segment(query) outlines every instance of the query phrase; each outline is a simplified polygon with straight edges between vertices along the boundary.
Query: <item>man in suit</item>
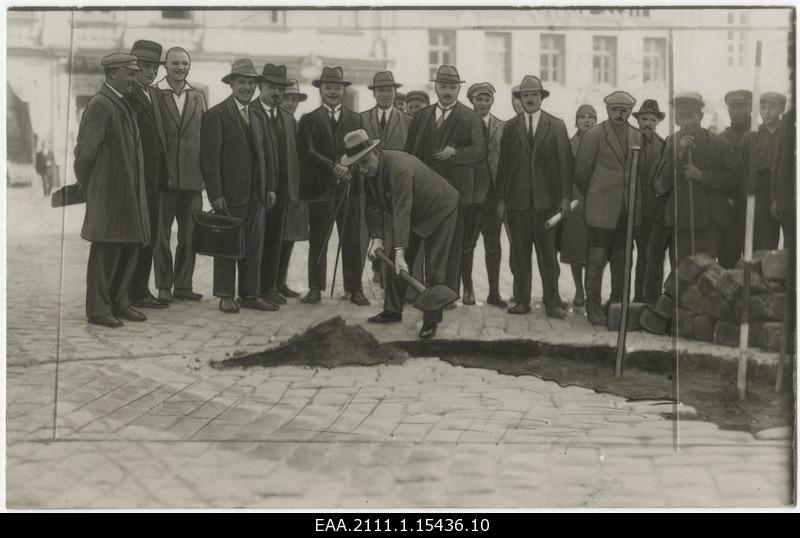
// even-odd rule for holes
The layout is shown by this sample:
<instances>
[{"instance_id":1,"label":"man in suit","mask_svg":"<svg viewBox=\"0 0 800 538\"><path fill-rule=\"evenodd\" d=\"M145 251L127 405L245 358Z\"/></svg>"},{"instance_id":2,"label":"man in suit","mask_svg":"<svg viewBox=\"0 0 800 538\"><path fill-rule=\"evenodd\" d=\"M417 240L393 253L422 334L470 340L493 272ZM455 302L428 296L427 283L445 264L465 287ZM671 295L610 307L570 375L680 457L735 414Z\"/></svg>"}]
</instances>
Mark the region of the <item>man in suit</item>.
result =
<instances>
[{"instance_id":1,"label":"man in suit","mask_svg":"<svg viewBox=\"0 0 800 538\"><path fill-rule=\"evenodd\" d=\"M367 180L365 186L367 197L367 219L371 241L369 251L370 258L378 248L384 249L389 234L394 247L389 255L393 257L395 273L408 272L417 255L421 241L425 240L425 271L427 285L445 284L451 276L447 275L448 263L457 217L459 193L447 180L430 169L417 158L402 151L378 149L380 141L372 138L362 129L347 134L345 138L345 153L339 162L345 166L357 165ZM396 276L386 283L386 288L399 288L393 293L386 293L383 312L368 319L374 323L401 322L406 283ZM419 337L425 339L433 337L442 318L442 310L425 312Z\"/></svg>"},{"instance_id":2,"label":"man in suit","mask_svg":"<svg viewBox=\"0 0 800 538\"><path fill-rule=\"evenodd\" d=\"M161 120L159 127L165 148L166 172L159 201L159 218L158 231L154 252L155 285L159 290L159 299L165 302L172 302L173 298L199 301L203 296L192 291L192 281L195 263L195 255L192 249L192 235L194 224L192 213L202 209L201 191L204 187L200 167L200 142L202 117L206 110L205 98L201 92L195 89L186 81L190 69L191 59L183 48L175 47L168 50L165 57L167 75L156 84L157 103ZM170 244L172 225L176 219L178 226L178 242L175 254L174 265Z\"/></svg>"},{"instance_id":3,"label":"man in suit","mask_svg":"<svg viewBox=\"0 0 800 538\"><path fill-rule=\"evenodd\" d=\"M592 128L584 134L575 159L574 182L585 196L584 216L588 227L589 243L586 283L587 300L586 309L588 319L594 325L605 325L607 321L601 302L602 277L607 261L611 262L611 302L621 302L624 280L624 260L627 218L634 218L637 226L641 218L641 189L637 189L636 200L628 200L628 183L632 162L630 146L642 147L642 134L627 122L636 100L625 91L614 91L605 98L608 119Z\"/></svg>"},{"instance_id":4,"label":"man in suit","mask_svg":"<svg viewBox=\"0 0 800 538\"><path fill-rule=\"evenodd\" d=\"M156 105L155 89L151 87L156 77L159 66L164 64L161 60L162 45L151 41L139 40L133 44L131 55L137 57L140 69L137 73L137 80L128 98L132 107L136 113L140 131L144 165L145 190L149 216L150 240L139 252L136 268L130 286L130 298L135 306L147 308L167 308L167 303L159 300L150 293L149 284L153 260L153 253L157 236L159 208L159 194L162 178L165 172L164 152L163 145L157 125L161 122L160 113Z\"/></svg>"},{"instance_id":5,"label":"man in suit","mask_svg":"<svg viewBox=\"0 0 800 538\"><path fill-rule=\"evenodd\" d=\"M474 194L474 165L486 160L487 150L482 122L476 113L457 100L462 83L455 66L441 65L437 71L436 78L431 81L435 83L438 102L419 111L412 121L404 150L414 155L445 179L459 191L460 201L451 254L448 258L449 269L447 273L453 280L446 284L458 292L460 286L460 260L463 247L463 237L464 207L472 202Z\"/></svg>"},{"instance_id":6,"label":"man in suit","mask_svg":"<svg viewBox=\"0 0 800 538\"><path fill-rule=\"evenodd\" d=\"M307 303L318 303L321 299L321 292L326 289L327 271L327 254L326 235L334 218L337 225L342 254L342 269L345 292L349 294L351 302L361 306L370 304L362 290L363 259L360 241L361 235L361 213L359 209L360 177L338 162L339 156L344 153L343 137L345 133L362 128L361 115L342 106L345 87L352 84L344 79L342 68L338 67L324 67L319 79L312 81L313 86L320 89L322 106L300 118L298 130L298 148L301 170L301 198L309 202L309 216L310 238L308 266L309 292L300 302ZM342 196L347 196L336 215L335 210Z\"/></svg>"},{"instance_id":7,"label":"man in suit","mask_svg":"<svg viewBox=\"0 0 800 538\"><path fill-rule=\"evenodd\" d=\"M510 259L514 282L514 306L507 311L512 314L525 314L531 311L532 248L535 248L542 285L545 312L548 317L563 319L566 315L562 309L558 286L557 259L555 229L545 230L545 222L560 210L565 216L569 213L573 166L571 149L564 122L541 109L542 100L550 96L536 76L526 75L523 80L516 95L521 101L524 111L505 124L501 145L497 176L498 203L497 207L498 217L507 222L511 245Z\"/></svg>"},{"instance_id":8,"label":"man in suit","mask_svg":"<svg viewBox=\"0 0 800 538\"><path fill-rule=\"evenodd\" d=\"M487 145L487 159L475 165L475 184L472 203L465 208L464 236L465 240L461 263L461 276L464 289L462 302L466 305L475 305L475 300L472 279L473 256L479 235L483 235L489 290L486 303L506 309L507 304L502 298L499 291L499 278L502 254L500 237L502 224L497 212L497 174L502 136L505 123L490 113L494 100L495 89L489 82L473 84L468 90L467 96L481 120Z\"/></svg>"},{"instance_id":9,"label":"man in suit","mask_svg":"<svg viewBox=\"0 0 800 538\"><path fill-rule=\"evenodd\" d=\"M82 117L75 149L74 171L78 182L86 192L86 210L81 237L91 243L87 269L86 315L89 323L114 328L122 325L121 319L133 321L145 321L146 317L130 306L129 288L135 269L139 249L150 242L150 231L145 187L144 168L139 130L134 111L126 97L133 91L139 67L135 56L123 53L116 53L102 58L106 81L98 93L90 99Z\"/></svg>"},{"instance_id":10,"label":"man in suit","mask_svg":"<svg viewBox=\"0 0 800 538\"><path fill-rule=\"evenodd\" d=\"M277 307L286 303L286 299L278 292L279 272L286 214L290 203L297 203L299 199L299 162L297 150L297 127L293 116L280 107L286 88L292 84L286 76L286 65L277 66L269 63L263 67L260 88L260 99L251 105L262 112L266 119L265 124L267 128L264 138L268 141L271 154L267 156L275 165L277 176L276 202L274 207L267 212L264 248L261 269L262 299Z\"/></svg>"},{"instance_id":11,"label":"man in suit","mask_svg":"<svg viewBox=\"0 0 800 538\"><path fill-rule=\"evenodd\" d=\"M690 224L689 181L693 182L694 218L696 252L704 252L715 258L719 255L722 229L731 222L732 212L729 199L741 184L740 164L731 147L722 136L713 134L701 127L704 103L700 93L691 92L676 96L673 102L675 109L675 122L681 129L666 141L658 174L654 183L655 192L660 195L668 195L665 211L665 224L670 227L677 236L677 252L675 248L675 241L670 241L670 255L673 268L677 268L685 257L691 254ZM675 216L677 207L677 221Z\"/></svg>"},{"instance_id":12,"label":"man in suit","mask_svg":"<svg viewBox=\"0 0 800 538\"><path fill-rule=\"evenodd\" d=\"M224 101L214 106L203 116L200 163L210 202L215 211L226 211L233 216L245 219L245 258L238 261L239 279L239 292L241 307L271 312L277 308L261 298L260 280L266 213L274 204L276 186L273 155L265 152L269 145L264 139L265 133L264 118L261 112L250 106L257 84L262 78L255 70L250 59L237 59L232 66L231 73L222 78L222 82L231 85L232 95ZM237 313L240 307L235 303L237 261L214 257L214 295L220 298L219 309L226 313Z\"/></svg>"}]
</instances>

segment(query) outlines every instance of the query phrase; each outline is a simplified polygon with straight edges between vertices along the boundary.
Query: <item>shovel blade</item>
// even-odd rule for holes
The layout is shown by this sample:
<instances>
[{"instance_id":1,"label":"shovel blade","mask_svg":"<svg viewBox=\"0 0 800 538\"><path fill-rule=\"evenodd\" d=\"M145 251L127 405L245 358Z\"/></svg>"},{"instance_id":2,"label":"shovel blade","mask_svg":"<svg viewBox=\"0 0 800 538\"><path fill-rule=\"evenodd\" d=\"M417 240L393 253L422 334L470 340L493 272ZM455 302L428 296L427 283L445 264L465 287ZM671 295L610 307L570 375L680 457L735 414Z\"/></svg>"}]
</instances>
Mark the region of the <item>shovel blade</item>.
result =
<instances>
[{"instance_id":1,"label":"shovel blade","mask_svg":"<svg viewBox=\"0 0 800 538\"><path fill-rule=\"evenodd\" d=\"M418 296L413 305L418 309L424 312L429 312L439 310L456 301L459 297L457 293L446 285L435 285L428 288Z\"/></svg>"}]
</instances>

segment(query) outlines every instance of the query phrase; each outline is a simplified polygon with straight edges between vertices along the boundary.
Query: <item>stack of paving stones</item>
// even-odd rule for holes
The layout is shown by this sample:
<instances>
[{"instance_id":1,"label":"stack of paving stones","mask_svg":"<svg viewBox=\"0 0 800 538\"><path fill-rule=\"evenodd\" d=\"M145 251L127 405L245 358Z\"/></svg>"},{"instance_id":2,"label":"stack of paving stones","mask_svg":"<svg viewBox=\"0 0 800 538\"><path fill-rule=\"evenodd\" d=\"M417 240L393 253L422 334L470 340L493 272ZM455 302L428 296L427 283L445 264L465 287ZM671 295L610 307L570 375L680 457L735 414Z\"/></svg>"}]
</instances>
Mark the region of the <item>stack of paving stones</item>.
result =
<instances>
[{"instance_id":1,"label":"stack of paving stones","mask_svg":"<svg viewBox=\"0 0 800 538\"><path fill-rule=\"evenodd\" d=\"M678 290L677 309L672 312L673 329L677 330L679 336L734 347L739 345L740 325L744 308L742 297L744 282L744 266L741 260L733 270L724 270L708 254L698 254L684 259L677 270ZM750 337L749 346L778 351L780 346L786 296L785 285L787 270L787 250L754 251L751 272L749 307ZM665 296L674 297L674 281L665 285Z\"/></svg>"}]
</instances>

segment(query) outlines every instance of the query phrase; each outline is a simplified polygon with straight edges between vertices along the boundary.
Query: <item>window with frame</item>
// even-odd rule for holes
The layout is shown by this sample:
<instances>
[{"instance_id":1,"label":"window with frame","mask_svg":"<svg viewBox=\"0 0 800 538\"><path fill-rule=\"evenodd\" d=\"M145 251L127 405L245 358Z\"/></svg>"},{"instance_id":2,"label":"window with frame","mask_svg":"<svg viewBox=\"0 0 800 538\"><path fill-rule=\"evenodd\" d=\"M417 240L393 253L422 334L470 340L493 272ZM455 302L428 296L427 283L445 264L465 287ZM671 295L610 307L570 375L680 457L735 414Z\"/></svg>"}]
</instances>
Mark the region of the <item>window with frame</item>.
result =
<instances>
[{"instance_id":1,"label":"window with frame","mask_svg":"<svg viewBox=\"0 0 800 538\"><path fill-rule=\"evenodd\" d=\"M451 30L429 30L429 78L434 80L437 70L442 64L455 65L455 31Z\"/></svg>"},{"instance_id":2,"label":"window with frame","mask_svg":"<svg viewBox=\"0 0 800 538\"><path fill-rule=\"evenodd\" d=\"M612 36L593 36L593 84L606 85L614 86L617 82L617 38Z\"/></svg>"},{"instance_id":3,"label":"window with frame","mask_svg":"<svg viewBox=\"0 0 800 538\"><path fill-rule=\"evenodd\" d=\"M507 83L508 85L511 81L511 34L504 32L487 32L485 35L485 71L489 80Z\"/></svg>"},{"instance_id":4,"label":"window with frame","mask_svg":"<svg viewBox=\"0 0 800 538\"><path fill-rule=\"evenodd\" d=\"M540 37L540 73L542 82L550 82L556 84L565 84L565 36L562 34L542 34Z\"/></svg>"},{"instance_id":5,"label":"window with frame","mask_svg":"<svg viewBox=\"0 0 800 538\"><path fill-rule=\"evenodd\" d=\"M667 55L667 46L666 39L662 38L644 38L643 71L643 83L647 85L664 85L666 81Z\"/></svg>"}]
</instances>

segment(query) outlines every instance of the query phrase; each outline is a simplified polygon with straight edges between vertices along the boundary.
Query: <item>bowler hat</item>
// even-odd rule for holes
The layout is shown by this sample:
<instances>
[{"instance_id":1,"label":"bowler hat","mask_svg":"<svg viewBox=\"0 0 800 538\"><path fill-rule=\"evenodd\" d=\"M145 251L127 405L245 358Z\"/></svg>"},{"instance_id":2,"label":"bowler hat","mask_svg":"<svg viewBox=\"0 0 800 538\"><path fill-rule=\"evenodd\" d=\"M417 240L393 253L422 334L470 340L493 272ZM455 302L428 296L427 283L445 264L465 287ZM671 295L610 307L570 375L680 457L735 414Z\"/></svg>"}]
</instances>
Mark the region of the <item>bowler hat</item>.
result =
<instances>
[{"instance_id":1,"label":"bowler hat","mask_svg":"<svg viewBox=\"0 0 800 538\"><path fill-rule=\"evenodd\" d=\"M147 40L138 40L132 45L131 54L140 60L159 64L163 65L165 63L161 60L162 46L158 43Z\"/></svg>"},{"instance_id":2,"label":"bowler hat","mask_svg":"<svg viewBox=\"0 0 800 538\"><path fill-rule=\"evenodd\" d=\"M604 99L604 103L608 106L623 106L631 108L635 105L636 101L634 97L627 92L623 91L615 91L608 95Z\"/></svg>"},{"instance_id":3,"label":"bowler hat","mask_svg":"<svg viewBox=\"0 0 800 538\"><path fill-rule=\"evenodd\" d=\"M398 88L402 86L401 84L395 82L392 71L383 71L377 73L374 75L373 84L368 86L368 89L373 90L380 87L391 87Z\"/></svg>"},{"instance_id":4,"label":"bowler hat","mask_svg":"<svg viewBox=\"0 0 800 538\"><path fill-rule=\"evenodd\" d=\"M696 92L685 92L687 93L682 93L675 96L671 103L675 107L683 107L692 108L700 110L705 106L702 96Z\"/></svg>"},{"instance_id":5,"label":"bowler hat","mask_svg":"<svg viewBox=\"0 0 800 538\"><path fill-rule=\"evenodd\" d=\"M325 66L319 79L312 81L312 85L317 88L320 88L322 84L327 83L341 84L346 87L351 85L351 82L344 80L343 73L343 69L339 66L334 67L332 68Z\"/></svg>"},{"instance_id":6,"label":"bowler hat","mask_svg":"<svg viewBox=\"0 0 800 538\"><path fill-rule=\"evenodd\" d=\"M117 52L106 56L101 59L101 65L105 68L115 68L124 67L136 71L141 71L136 56L121 52Z\"/></svg>"},{"instance_id":7,"label":"bowler hat","mask_svg":"<svg viewBox=\"0 0 800 538\"><path fill-rule=\"evenodd\" d=\"M748 90L733 90L735 91L730 91L725 94L724 99L726 106L730 107L736 105L751 105L753 96L752 92Z\"/></svg>"},{"instance_id":8,"label":"bowler hat","mask_svg":"<svg viewBox=\"0 0 800 538\"><path fill-rule=\"evenodd\" d=\"M344 137L345 155L342 156L339 161L342 166L349 166L358 161L365 155L377 147L380 143L380 139L370 139L368 134L363 128L346 133Z\"/></svg>"},{"instance_id":9,"label":"bowler hat","mask_svg":"<svg viewBox=\"0 0 800 538\"><path fill-rule=\"evenodd\" d=\"M290 85L286 89L284 95L297 95L299 98L299 102L303 102L307 100L308 97L306 93L300 92L298 83L296 79L287 79L290 81Z\"/></svg>"},{"instance_id":10,"label":"bowler hat","mask_svg":"<svg viewBox=\"0 0 800 538\"><path fill-rule=\"evenodd\" d=\"M256 72L253 63L250 59L236 59L232 65L231 72L223 77L221 81L226 84L230 82L233 78L238 77L253 78L260 82L264 78Z\"/></svg>"},{"instance_id":11,"label":"bowler hat","mask_svg":"<svg viewBox=\"0 0 800 538\"><path fill-rule=\"evenodd\" d=\"M285 65L278 66L267 62L262 69L262 78L264 82L269 82L276 85L283 86L291 86L292 84L286 76L287 71Z\"/></svg>"},{"instance_id":12,"label":"bowler hat","mask_svg":"<svg viewBox=\"0 0 800 538\"><path fill-rule=\"evenodd\" d=\"M449 65L441 65L437 71L435 79L431 79L431 82L447 84L461 84L466 82L462 80L461 81L456 67Z\"/></svg>"},{"instance_id":13,"label":"bowler hat","mask_svg":"<svg viewBox=\"0 0 800 538\"><path fill-rule=\"evenodd\" d=\"M777 92L763 92L760 97L760 103L769 102L773 103L780 107L784 111L787 100L785 96Z\"/></svg>"},{"instance_id":14,"label":"bowler hat","mask_svg":"<svg viewBox=\"0 0 800 538\"><path fill-rule=\"evenodd\" d=\"M541 81L539 78L531 75L526 75L517 89L512 92L512 96L520 99L523 92L530 92L535 91L541 93L543 99L550 95L549 91L543 89Z\"/></svg>"},{"instance_id":15,"label":"bowler hat","mask_svg":"<svg viewBox=\"0 0 800 538\"><path fill-rule=\"evenodd\" d=\"M651 114L656 116L658 120L662 120L665 118L665 114L659 110L659 106L656 100L650 99L645 99L642 103L638 112L634 112L632 115L637 119L641 116L645 114Z\"/></svg>"},{"instance_id":16,"label":"bowler hat","mask_svg":"<svg viewBox=\"0 0 800 538\"><path fill-rule=\"evenodd\" d=\"M470 101L474 95L475 96L481 94L485 94L493 96L496 91L494 87L488 82L479 82L481 83L476 83L470 86L467 92L467 97Z\"/></svg>"},{"instance_id":17,"label":"bowler hat","mask_svg":"<svg viewBox=\"0 0 800 538\"><path fill-rule=\"evenodd\" d=\"M406 98L406 102L409 103L414 100L424 101L428 106L430 103L430 97L426 92L418 90L414 90L407 93Z\"/></svg>"}]
</instances>

